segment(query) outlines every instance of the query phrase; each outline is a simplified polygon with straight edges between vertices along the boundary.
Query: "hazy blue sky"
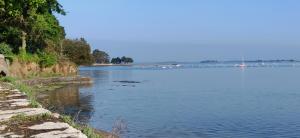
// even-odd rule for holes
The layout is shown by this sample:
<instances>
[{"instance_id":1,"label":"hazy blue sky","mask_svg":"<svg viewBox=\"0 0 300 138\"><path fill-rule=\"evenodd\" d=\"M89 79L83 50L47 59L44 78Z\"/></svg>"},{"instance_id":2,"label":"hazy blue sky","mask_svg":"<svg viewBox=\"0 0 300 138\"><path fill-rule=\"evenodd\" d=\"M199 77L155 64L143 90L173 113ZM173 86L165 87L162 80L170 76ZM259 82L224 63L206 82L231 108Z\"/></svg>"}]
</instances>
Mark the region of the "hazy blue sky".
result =
<instances>
[{"instance_id":1,"label":"hazy blue sky","mask_svg":"<svg viewBox=\"0 0 300 138\"><path fill-rule=\"evenodd\" d=\"M140 62L147 61L196 61L208 59L226 60L235 59L240 59L244 56L247 59L254 59L263 58L267 59L288 58L293 58L300 59L300 0L85 0L59 0L68 13L67 16L59 16L60 22L65 28L67 33L67 37L72 38L84 37L91 45L93 49L97 48L106 51L112 56L117 56L128 55Z\"/></svg>"}]
</instances>

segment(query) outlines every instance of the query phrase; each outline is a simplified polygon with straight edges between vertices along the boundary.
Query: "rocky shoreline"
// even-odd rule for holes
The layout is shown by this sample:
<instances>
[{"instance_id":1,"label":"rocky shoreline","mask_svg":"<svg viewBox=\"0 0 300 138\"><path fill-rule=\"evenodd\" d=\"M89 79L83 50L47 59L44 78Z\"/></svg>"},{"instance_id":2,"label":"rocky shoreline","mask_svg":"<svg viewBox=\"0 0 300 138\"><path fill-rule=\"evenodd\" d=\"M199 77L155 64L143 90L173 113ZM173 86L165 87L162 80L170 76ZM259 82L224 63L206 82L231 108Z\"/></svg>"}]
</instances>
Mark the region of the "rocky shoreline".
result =
<instances>
[{"instance_id":1,"label":"rocky shoreline","mask_svg":"<svg viewBox=\"0 0 300 138\"><path fill-rule=\"evenodd\" d=\"M53 138L68 137L87 138L87 136L77 129L64 122L60 115L56 113L52 113L48 110L41 107L34 108L30 106L30 101L28 100L26 95L17 89L13 89L12 85L8 84L0 84L0 137L34 137L36 138L49 137Z\"/></svg>"}]
</instances>

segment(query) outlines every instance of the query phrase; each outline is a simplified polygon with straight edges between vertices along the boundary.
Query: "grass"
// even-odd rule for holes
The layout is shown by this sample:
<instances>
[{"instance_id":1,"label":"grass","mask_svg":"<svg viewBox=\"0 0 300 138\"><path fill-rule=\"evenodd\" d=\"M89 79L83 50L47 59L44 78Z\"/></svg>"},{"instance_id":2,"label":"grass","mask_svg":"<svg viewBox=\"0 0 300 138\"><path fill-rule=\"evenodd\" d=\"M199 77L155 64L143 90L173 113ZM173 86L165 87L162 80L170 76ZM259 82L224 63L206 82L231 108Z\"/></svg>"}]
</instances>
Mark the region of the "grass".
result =
<instances>
[{"instance_id":1,"label":"grass","mask_svg":"<svg viewBox=\"0 0 300 138\"><path fill-rule=\"evenodd\" d=\"M24 114L19 114L15 116L12 117L9 121L9 122L13 122L14 124L18 124L26 122L34 122L44 120L51 119L54 117L49 113L45 113L43 114L31 116L27 116Z\"/></svg>"},{"instance_id":2,"label":"grass","mask_svg":"<svg viewBox=\"0 0 300 138\"><path fill-rule=\"evenodd\" d=\"M82 131L82 133L83 133L89 138L102 138L103 136L95 132L95 130L91 127L87 125L80 125L74 122L74 118L73 120L72 117L67 115L61 115L61 118L63 122L67 123L73 127Z\"/></svg>"},{"instance_id":3,"label":"grass","mask_svg":"<svg viewBox=\"0 0 300 138\"><path fill-rule=\"evenodd\" d=\"M32 137L30 136L36 134L35 132L31 131L28 127L45 122L54 122L58 120L58 119L53 117L50 113L46 113L44 114L37 115L31 116L27 116L24 114L19 114L14 116L7 121L1 122L0 121L0 125L4 125L6 126L4 130L1 130L1 133L10 133L12 132L17 135L23 135L23 137Z\"/></svg>"},{"instance_id":4,"label":"grass","mask_svg":"<svg viewBox=\"0 0 300 138\"><path fill-rule=\"evenodd\" d=\"M9 77L2 77L4 78L0 78L0 81L7 82L13 84L14 87L27 95L30 101L30 106L34 108L40 107L40 105L37 101L35 95L34 97L33 88L30 87L22 83L17 81L17 78Z\"/></svg>"}]
</instances>

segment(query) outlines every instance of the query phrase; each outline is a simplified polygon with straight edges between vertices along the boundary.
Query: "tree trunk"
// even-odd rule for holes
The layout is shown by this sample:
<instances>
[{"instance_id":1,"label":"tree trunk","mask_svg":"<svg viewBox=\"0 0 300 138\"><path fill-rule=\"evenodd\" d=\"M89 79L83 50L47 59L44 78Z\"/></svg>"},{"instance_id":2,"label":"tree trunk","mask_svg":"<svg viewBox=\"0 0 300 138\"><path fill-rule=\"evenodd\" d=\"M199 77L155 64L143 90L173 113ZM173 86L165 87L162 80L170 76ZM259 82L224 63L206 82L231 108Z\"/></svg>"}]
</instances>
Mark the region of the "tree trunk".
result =
<instances>
[{"instance_id":1,"label":"tree trunk","mask_svg":"<svg viewBox=\"0 0 300 138\"><path fill-rule=\"evenodd\" d=\"M21 35L22 43L22 48L21 46L22 50L26 51L26 37L27 33L23 31L22 32L22 37Z\"/></svg>"},{"instance_id":2,"label":"tree trunk","mask_svg":"<svg viewBox=\"0 0 300 138\"><path fill-rule=\"evenodd\" d=\"M63 40L60 40L60 56L63 56Z\"/></svg>"}]
</instances>

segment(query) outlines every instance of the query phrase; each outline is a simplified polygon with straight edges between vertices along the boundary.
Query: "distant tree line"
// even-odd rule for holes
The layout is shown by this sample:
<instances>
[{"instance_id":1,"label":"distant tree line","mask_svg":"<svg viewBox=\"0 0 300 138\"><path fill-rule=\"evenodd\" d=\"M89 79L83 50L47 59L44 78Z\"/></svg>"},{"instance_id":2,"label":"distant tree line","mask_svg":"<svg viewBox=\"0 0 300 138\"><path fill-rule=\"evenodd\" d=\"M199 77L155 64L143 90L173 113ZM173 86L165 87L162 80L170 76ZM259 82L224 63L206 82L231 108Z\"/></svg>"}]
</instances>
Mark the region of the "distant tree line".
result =
<instances>
[{"instance_id":1,"label":"distant tree line","mask_svg":"<svg viewBox=\"0 0 300 138\"><path fill-rule=\"evenodd\" d=\"M94 58L94 62L100 64L109 63L110 61L110 57L109 56L106 52L102 51L98 50L100 49L95 49L92 54L93 58Z\"/></svg>"},{"instance_id":2,"label":"distant tree line","mask_svg":"<svg viewBox=\"0 0 300 138\"><path fill-rule=\"evenodd\" d=\"M84 38L79 38L81 39L72 39L74 40L68 39L64 40L63 45L63 54L67 57L72 61L78 65L91 65L94 63L104 64L105 63L110 63L110 59L109 55L105 52L98 49L93 50L93 52L91 52L91 47Z\"/></svg>"},{"instance_id":3,"label":"distant tree line","mask_svg":"<svg viewBox=\"0 0 300 138\"><path fill-rule=\"evenodd\" d=\"M96 49L91 52L91 48L90 46L84 38L79 38L81 39L72 39L74 40L68 39L64 40L63 45L63 54L67 57L72 61L78 65L92 65L93 63L104 64L112 63L113 64L127 64L132 63L135 61L130 57L123 56L120 58L121 57L112 58L110 61L110 57L109 54L105 52L98 49Z\"/></svg>"},{"instance_id":4,"label":"distant tree line","mask_svg":"<svg viewBox=\"0 0 300 138\"><path fill-rule=\"evenodd\" d=\"M135 62L134 61L132 58L123 56L124 57L119 58L121 57L112 58L111 63L114 64L127 64Z\"/></svg>"}]
</instances>

